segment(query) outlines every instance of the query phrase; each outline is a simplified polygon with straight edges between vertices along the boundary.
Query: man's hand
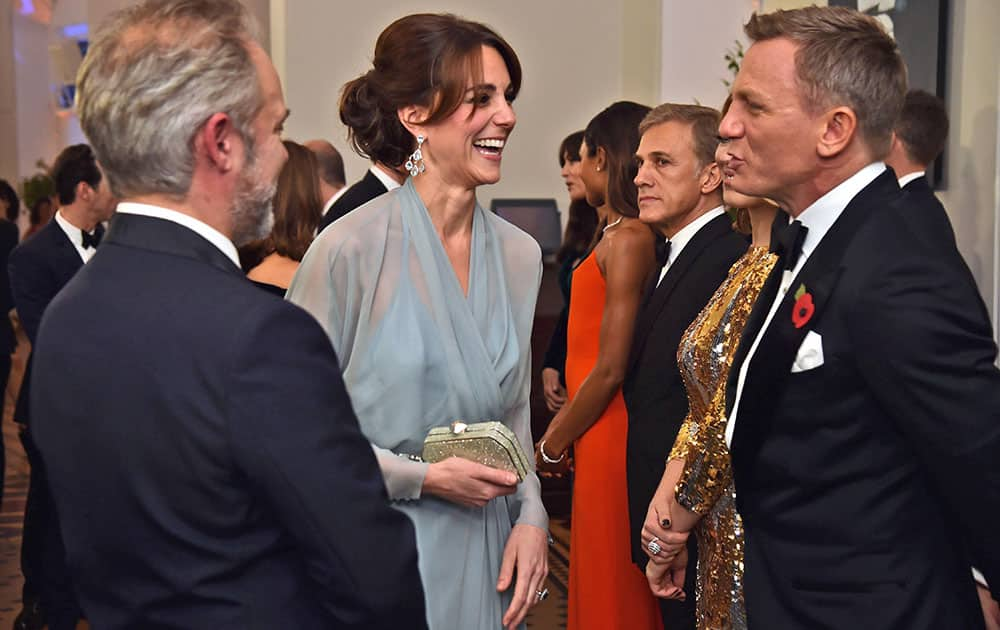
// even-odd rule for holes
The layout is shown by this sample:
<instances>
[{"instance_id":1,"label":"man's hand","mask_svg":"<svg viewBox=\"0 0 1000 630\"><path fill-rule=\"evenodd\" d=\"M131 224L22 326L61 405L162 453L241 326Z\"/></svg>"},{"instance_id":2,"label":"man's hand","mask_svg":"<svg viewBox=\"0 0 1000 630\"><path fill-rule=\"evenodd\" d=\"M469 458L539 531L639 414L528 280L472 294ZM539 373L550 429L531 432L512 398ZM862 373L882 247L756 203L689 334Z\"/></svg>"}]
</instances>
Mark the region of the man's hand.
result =
<instances>
[{"instance_id":1,"label":"man's hand","mask_svg":"<svg viewBox=\"0 0 1000 630\"><path fill-rule=\"evenodd\" d=\"M977 589L984 616L986 630L1000 630L1000 605L993 599L989 590L981 585L977 583Z\"/></svg>"},{"instance_id":2,"label":"man's hand","mask_svg":"<svg viewBox=\"0 0 1000 630\"><path fill-rule=\"evenodd\" d=\"M561 383L559 371L552 368L544 368L542 371L542 377L543 391L547 407L553 413L558 412L567 401L567 394Z\"/></svg>"},{"instance_id":3,"label":"man's hand","mask_svg":"<svg viewBox=\"0 0 1000 630\"><path fill-rule=\"evenodd\" d=\"M657 597L682 601L686 599L686 595L683 590L688 560L688 553L684 547L671 564L657 564L653 562L648 563L646 569L646 575L651 592Z\"/></svg>"},{"instance_id":4,"label":"man's hand","mask_svg":"<svg viewBox=\"0 0 1000 630\"><path fill-rule=\"evenodd\" d=\"M515 569L517 573L516 585L512 601L502 619L502 624L509 630L515 630L524 619L530 608L541 601L539 593L543 591L545 579L547 575L548 533L540 528L530 525L519 524L514 526L505 547L497 587L500 592L506 591L511 586Z\"/></svg>"}]
</instances>

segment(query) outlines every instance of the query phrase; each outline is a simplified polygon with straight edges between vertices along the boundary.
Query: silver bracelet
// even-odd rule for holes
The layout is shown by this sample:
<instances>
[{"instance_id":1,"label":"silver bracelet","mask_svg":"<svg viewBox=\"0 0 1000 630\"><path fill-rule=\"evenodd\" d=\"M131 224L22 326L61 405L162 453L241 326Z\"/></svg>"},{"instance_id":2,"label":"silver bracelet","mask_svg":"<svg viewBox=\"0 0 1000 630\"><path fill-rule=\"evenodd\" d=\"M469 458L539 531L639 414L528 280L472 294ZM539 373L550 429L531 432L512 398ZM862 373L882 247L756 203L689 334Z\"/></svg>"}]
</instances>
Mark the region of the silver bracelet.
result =
<instances>
[{"instance_id":1,"label":"silver bracelet","mask_svg":"<svg viewBox=\"0 0 1000 630\"><path fill-rule=\"evenodd\" d=\"M543 439L539 445L539 452L543 461L548 464L556 464L560 463L565 459L566 455L565 450L558 459L554 459L548 456L545 451L545 440Z\"/></svg>"}]
</instances>

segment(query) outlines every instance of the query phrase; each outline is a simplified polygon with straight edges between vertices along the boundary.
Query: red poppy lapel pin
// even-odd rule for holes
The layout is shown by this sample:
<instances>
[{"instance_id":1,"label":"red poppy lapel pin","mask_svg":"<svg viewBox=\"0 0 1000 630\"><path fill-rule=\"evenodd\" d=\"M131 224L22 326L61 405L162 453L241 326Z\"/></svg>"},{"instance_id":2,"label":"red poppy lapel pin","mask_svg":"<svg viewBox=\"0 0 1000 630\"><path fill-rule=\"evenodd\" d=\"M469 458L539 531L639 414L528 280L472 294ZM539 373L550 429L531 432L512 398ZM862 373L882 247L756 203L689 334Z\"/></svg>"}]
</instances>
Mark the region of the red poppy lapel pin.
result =
<instances>
[{"instance_id":1,"label":"red poppy lapel pin","mask_svg":"<svg viewBox=\"0 0 1000 630\"><path fill-rule=\"evenodd\" d=\"M792 321L796 329L800 329L808 323L815 312L815 308L812 295L806 288L804 284L801 284L794 295L796 300L793 307L792 314Z\"/></svg>"}]
</instances>

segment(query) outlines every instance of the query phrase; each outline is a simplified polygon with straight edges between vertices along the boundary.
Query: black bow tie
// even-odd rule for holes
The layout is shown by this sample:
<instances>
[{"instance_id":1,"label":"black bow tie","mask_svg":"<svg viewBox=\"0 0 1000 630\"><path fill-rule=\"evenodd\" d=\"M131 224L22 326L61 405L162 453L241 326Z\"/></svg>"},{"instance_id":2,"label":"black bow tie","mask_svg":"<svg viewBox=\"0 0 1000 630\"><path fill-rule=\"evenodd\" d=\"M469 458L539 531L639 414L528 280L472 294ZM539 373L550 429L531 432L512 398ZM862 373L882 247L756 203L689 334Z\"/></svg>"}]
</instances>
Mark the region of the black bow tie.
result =
<instances>
[{"instance_id":1,"label":"black bow tie","mask_svg":"<svg viewBox=\"0 0 1000 630\"><path fill-rule=\"evenodd\" d=\"M671 243L669 239L665 239L656 241L655 248L655 256L658 264L661 269L667 264L671 247Z\"/></svg>"},{"instance_id":2,"label":"black bow tie","mask_svg":"<svg viewBox=\"0 0 1000 630\"><path fill-rule=\"evenodd\" d=\"M84 230L81 230L82 238L82 247L85 249L93 247L95 249L97 248L103 235L104 229L102 225L98 224L95 228L92 234Z\"/></svg>"},{"instance_id":3,"label":"black bow tie","mask_svg":"<svg viewBox=\"0 0 1000 630\"><path fill-rule=\"evenodd\" d=\"M784 269L789 270L794 269L801 253L802 245L809 229L798 220L794 220L778 234L777 242L772 245L772 251L784 259Z\"/></svg>"}]
</instances>

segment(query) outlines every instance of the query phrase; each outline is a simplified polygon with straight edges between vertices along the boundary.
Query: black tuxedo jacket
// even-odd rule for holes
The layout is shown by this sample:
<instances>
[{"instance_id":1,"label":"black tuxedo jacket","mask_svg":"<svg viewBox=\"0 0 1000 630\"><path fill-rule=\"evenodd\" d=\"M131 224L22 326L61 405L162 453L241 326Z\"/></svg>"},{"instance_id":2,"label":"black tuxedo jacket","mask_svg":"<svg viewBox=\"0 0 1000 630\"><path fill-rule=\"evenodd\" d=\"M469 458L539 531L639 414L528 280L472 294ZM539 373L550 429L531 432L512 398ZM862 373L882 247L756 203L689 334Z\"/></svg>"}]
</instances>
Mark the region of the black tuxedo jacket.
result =
<instances>
[{"instance_id":1,"label":"black tuxedo jacket","mask_svg":"<svg viewBox=\"0 0 1000 630\"><path fill-rule=\"evenodd\" d=\"M991 327L973 281L956 248L943 237L930 244L919 231L891 170L885 171L852 200L810 256L783 299L752 358L740 403L731 447L738 505L746 530L745 595L751 628L966 629L984 626L969 568L979 566L993 586L1000 585L1000 413L1000 372L993 366L996 352ZM730 373L728 396L731 407L742 360L771 304L762 299L755 306ZM810 332L821 336L823 363L814 369L790 373L798 349ZM800 328L793 321L794 293L801 287L812 297L813 311Z\"/></svg>"},{"instance_id":2,"label":"black tuxedo jacket","mask_svg":"<svg viewBox=\"0 0 1000 630\"><path fill-rule=\"evenodd\" d=\"M321 220L319 231L341 217L387 191L385 185L368 169L363 178L352 185L348 189L328 210Z\"/></svg>"},{"instance_id":3,"label":"black tuxedo jacket","mask_svg":"<svg viewBox=\"0 0 1000 630\"><path fill-rule=\"evenodd\" d=\"M367 628L426 627L413 530L406 516L390 507L371 447L361 434L327 336L306 312L253 286L231 260L195 232L165 220L118 213L94 258L49 305L42 322L35 351L33 432L47 470L64 537L68 564L83 608L94 628Z\"/></svg>"},{"instance_id":4,"label":"black tuxedo jacket","mask_svg":"<svg viewBox=\"0 0 1000 630\"><path fill-rule=\"evenodd\" d=\"M79 253L59 224L53 219L11 252L8 261L8 271L13 301L21 323L30 342L34 345L43 313L56 295L80 269L84 263ZM31 415L30 404L31 377L34 361L33 354L29 359L19 395L14 418L20 423L29 424Z\"/></svg>"},{"instance_id":5,"label":"black tuxedo jacket","mask_svg":"<svg viewBox=\"0 0 1000 630\"><path fill-rule=\"evenodd\" d=\"M949 248L956 247L956 239L952 225L945 209L932 190L926 177L922 176L909 181L902 189L904 195L903 208L909 208L907 220L912 226L914 232L935 247L943 245Z\"/></svg>"},{"instance_id":6,"label":"black tuxedo jacket","mask_svg":"<svg viewBox=\"0 0 1000 630\"><path fill-rule=\"evenodd\" d=\"M640 311L622 393L628 410L627 467L630 524L634 562L644 567L647 557L641 548L640 535L650 501L662 477L666 461L680 427L688 412L688 397L677 365L677 350L682 335L725 278L734 262L747 250L748 242L745 237L732 230L730 217L723 215L707 223L692 237Z\"/></svg>"},{"instance_id":7,"label":"black tuxedo jacket","mask_svg":"<svg viewBox=\"0 0 1000 630\"><path fill-rule=\"evenodd\" d=\"M0 218L0 353L8 354L14 351L15 343L15 338L8 314L14 306L9 276L7 272L8 259L12 251L18 244L18 229L15 224Z\"/></svg>"}]
</instances>

